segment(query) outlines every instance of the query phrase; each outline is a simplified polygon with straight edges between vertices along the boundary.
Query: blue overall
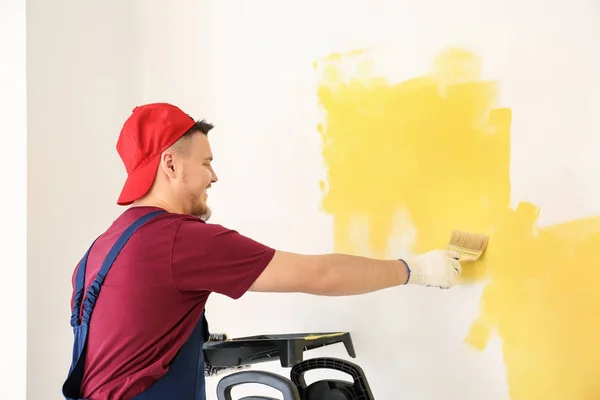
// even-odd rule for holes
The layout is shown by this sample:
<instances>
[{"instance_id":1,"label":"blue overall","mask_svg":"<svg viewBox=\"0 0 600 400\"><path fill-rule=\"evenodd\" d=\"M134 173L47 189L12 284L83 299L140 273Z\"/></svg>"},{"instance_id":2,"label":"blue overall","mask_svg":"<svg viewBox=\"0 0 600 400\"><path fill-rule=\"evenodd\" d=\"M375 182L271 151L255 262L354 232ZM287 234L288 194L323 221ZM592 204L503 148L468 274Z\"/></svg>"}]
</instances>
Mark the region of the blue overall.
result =
<instances>
[{"instance_id":1,"label":"blue overall","mask_svg":"<svg viewBox=\"0 0 600 400\"><path fill-rule=\"evenodd\" d=\"M64 383L62 390L66 400L82 400L81 391L90 318L102 285L108 272L117 256L130 237L144 224L154 217L166 211L161 210L144 215L129 226L114 244L103 263L94 281L88 289L86 298L83 302L83 309L81 321L79 317L83 297L86 265L91 246L86 253L81 262L76 276L74 305L72 310L71 323L74 333L74 340L72 362L67 379ZM138 400L176 399L181 400L205 400L205 386L203 345L208 335L208 325L203 311L199 321L169 367L167 373L146 390L133 399Z\"/></svg>"}]
</instances>

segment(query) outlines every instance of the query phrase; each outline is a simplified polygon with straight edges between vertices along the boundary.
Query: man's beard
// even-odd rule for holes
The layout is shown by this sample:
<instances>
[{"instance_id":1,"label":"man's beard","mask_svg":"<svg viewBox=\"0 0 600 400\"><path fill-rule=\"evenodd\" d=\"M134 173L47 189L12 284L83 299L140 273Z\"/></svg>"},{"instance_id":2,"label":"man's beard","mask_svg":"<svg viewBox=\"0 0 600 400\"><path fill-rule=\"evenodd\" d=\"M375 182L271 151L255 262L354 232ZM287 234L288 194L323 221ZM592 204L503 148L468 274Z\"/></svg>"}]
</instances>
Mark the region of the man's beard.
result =
<instances>
[{"instance_id":1,"label":"man's beard","mask_svg":"<svg viewBox=\"0 0 600 400\"><path fill-rule=\"evenodd\" d=\"M196 216L203 221L206 222L209 220L212 214L211 210L207 207L205 211L202 213Z\"/></svg>"},{"instance_id":2,"label":"man's beard","mask_svg":"<svg viewBox=\"0 0 600 400\"><path fill-rule=\"evenodd\" d=\"M209 220L212 214L212 212L210 208L205 204L198 204L197 206L193 208L191 214L196 217L204 221L205 222Z\"/></svg>"}]
</instances>

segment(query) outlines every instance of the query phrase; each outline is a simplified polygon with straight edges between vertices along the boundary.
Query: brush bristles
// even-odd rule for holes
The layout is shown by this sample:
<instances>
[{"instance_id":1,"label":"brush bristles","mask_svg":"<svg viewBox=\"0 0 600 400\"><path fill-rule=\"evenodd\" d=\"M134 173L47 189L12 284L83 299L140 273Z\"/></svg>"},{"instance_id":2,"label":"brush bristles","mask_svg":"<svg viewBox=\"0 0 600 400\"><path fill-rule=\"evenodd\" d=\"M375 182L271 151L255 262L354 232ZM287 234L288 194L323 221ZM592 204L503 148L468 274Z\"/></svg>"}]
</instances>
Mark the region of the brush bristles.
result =
<instances>
[{"instance_id":1,"label":"brush bristles","mask_svg":"<svg viewBox=\"0 0 600 400\"><path fill-rule=\"evenodd\" d=\"M483 234L479 234L456 230L452 231L452 232L449 244L452 246L468 249L480 252L484 251L488 244L489 238L488 236Z\"/></svg>"}]
</instances>

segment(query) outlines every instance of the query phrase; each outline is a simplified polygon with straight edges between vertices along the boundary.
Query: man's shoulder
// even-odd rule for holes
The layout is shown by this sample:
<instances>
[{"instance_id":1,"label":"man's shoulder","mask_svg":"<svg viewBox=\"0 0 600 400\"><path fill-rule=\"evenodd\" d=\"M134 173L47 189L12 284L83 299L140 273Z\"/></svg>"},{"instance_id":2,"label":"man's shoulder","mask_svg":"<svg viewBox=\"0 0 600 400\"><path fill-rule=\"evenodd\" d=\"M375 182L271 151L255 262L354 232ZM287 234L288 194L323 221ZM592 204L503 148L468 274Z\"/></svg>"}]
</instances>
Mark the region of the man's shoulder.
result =
<instances>
[{"instance_id":1,"label":"man's shoulder","mask_svg":"<svg viewBox=\"0 0 600 400\"><path fill-rule=\"evenodd\" d=\"M161 212L148 222L148 227L159 229L174 229L177 235L187 235L191 234L196 235L200 234L211 235L216 235L235 231L224 226L218 223L210 223L205 221L198 217L188 214L173 213L157 207L136 207L128 210L122 214L123 220L123 225L130 224L137 219L154 212Z\"/></svg>"},{"instance_id":2,"label":"man's shoulder","mask_svg":"<svg viewBox=\"0 0 600 400\"><path fill-rule=\"evenodd\" d=\"M121 213L113 223L113 225L127 226L132 224L137 220L155 213L154 217L147 221L146 225L151 225L150 223L161 225L162 224L169 223L173 224L188 223L204 224L206 223L199 218L192 215L186 214L173 213L165 210L159 207L151 206L136 206L128 209Z\"/></svg>"},{"instance_id":3,"label":"man's shoulder","mask_svg":"<svg viewBox=\"0 0 600 400\"><path fill-rule=\"evenodd\" d=\"M237 231L228 228L218 223L210 223L190 214L186 214L172 213L158 207L146 206L140 206L127 209L114 221L112 225L104 234L112 237L114 233L123 232L138 219L155 212L161 212L153 218L146 222L141 230L142 236L147 237L147 235L158 235L171 238L171 243L190 240L198 244L198 239L228 238L237 234Z\"/></svg>"}]
</instances>

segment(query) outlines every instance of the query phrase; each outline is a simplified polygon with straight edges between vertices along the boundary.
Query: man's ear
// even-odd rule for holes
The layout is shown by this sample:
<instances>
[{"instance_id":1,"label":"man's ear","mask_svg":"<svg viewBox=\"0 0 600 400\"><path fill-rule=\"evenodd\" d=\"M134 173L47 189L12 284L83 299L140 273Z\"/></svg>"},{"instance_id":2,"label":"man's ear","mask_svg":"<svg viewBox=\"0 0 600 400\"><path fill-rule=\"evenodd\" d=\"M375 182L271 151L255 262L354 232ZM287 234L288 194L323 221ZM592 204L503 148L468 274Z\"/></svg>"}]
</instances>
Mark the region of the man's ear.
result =
<instances>
[{"instance_id":1,"label":"man's ear","mask_svg":"<svg viewBox=\"0 0 600 400\"><path fill-rule=\"evenodd\" d=\"M160 165L164 173L170 178L175 178L176 174L175 163L175 159L173 153L167 151L162 154L161 155L161 160Z\"/></svg>"}]
</instances>

